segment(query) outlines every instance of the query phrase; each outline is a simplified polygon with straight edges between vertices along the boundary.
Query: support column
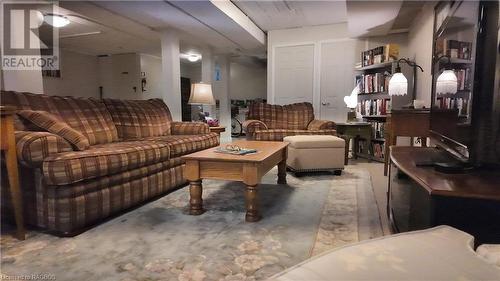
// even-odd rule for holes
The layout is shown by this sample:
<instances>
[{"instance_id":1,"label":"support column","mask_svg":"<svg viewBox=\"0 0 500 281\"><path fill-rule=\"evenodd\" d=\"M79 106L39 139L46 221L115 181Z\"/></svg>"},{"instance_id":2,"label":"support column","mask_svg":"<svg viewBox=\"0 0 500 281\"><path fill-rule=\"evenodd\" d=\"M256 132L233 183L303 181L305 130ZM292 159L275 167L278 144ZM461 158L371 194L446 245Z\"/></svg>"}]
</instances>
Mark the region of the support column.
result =
<instances>
[{"instance_id":1,"label":"support column","mask_svg":"<svg viewBox=\"0 0 500 281\"><path fill-rule=\"evenodd\" d=\"M212 85L212 91L214 91L212 80L213 80L213 71L214 67L212 50L208 47L207 47L202 50L202 63L201 80L203 83L207 83ZM211 117L216 118L215 113L215 105L203 105L203 111L209 113ZM214 97L215 99L215 94Z\"/></svg>"},{"instance_id":2,"label":"support column","mask_svg":"<svg viewBox=\"0 0 500 281\"><path fill-rule=\"evenodd\" d=\"M221 80L219 81L214 81L213 85L215 99L219 100L219 114L218 118L221 126L226 126L226 131L221 134L221 142L231 142L231 119L230 96L230 60L228 55L218 55L215 60L216 64L220 67L221 75L220 74Z\"/></svg>"},{"instance_id":3,"label":"support column","mask_svg":"<svg viewBox=\"0 0 500 281\"><path fill-rule=\"evenodd\" d=\"M182 121L181 91L180 90L180 68L179 45L179 38L177 32L174 30L169 29L161 31L162 70L161 89L163 99L168 106L171 112L174 121Z\"/></svg>"}]
</instances>

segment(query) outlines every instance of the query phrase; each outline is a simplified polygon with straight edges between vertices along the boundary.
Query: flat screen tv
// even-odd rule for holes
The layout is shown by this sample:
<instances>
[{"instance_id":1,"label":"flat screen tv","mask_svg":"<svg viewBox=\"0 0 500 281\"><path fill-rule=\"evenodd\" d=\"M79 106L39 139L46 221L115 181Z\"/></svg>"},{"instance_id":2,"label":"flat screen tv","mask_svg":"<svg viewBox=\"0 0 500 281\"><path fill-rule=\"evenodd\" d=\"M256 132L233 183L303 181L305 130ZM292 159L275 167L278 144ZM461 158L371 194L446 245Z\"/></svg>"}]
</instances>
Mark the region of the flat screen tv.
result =
<instances>
[{"instance_id":1,"label":"flat screen tv","mask_svg":"<svg viewBox=\"0 0 500 281\"><path fill-rule=\"evenodd\" d=\"M458 161L476 166L488 166L497 167L500 163L500 95L499 91L500 83L499 9L498 1L443 1L436 4L435 11L433 57L433 75L430 137L433 143L446 151ZM438 77L446 70L453 70L457 79L457 91L449 90L443 82L438 86Z\"/></svg>"}]
</instances>

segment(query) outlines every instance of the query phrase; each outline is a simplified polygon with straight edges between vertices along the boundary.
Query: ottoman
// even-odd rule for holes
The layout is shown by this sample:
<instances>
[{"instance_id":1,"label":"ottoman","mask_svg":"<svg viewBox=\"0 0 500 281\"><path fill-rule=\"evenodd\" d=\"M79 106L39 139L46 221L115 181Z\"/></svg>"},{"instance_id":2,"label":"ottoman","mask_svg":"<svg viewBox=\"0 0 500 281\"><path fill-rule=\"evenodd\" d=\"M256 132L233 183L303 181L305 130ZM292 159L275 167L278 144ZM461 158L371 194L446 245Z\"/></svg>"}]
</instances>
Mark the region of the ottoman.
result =
<instances>
[{"instance_id":1,"label":"ottoman","mask_svg":"<svg viewBox=\"0 0 500 281\"><path fill-rule=\"evenodd\" d=\"M289 143L288 150L287 166L291 171L296 172L327 171L333 171L339 176L344 166L345 141L339 137L324 135L298 135L296 136L287 136L282 140Z\"/></svg>"}]
</instances>

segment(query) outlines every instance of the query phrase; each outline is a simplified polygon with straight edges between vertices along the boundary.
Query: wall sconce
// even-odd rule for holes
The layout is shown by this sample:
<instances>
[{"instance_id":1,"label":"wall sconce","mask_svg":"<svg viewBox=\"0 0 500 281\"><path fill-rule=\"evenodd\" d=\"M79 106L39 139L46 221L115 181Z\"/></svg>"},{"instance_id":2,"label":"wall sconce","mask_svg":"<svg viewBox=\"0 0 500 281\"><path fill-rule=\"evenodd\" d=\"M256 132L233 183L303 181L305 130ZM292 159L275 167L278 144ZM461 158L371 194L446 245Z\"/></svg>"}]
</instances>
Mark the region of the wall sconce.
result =
<instances>
[{"instance_id":1,"label":"wall sconce","mask_svg":"<svg viewBox=\"0 0 500 281\"><path fill-rule=\"evenodd\" d=\"M413 75L413 81L414 85L413 90L413 99L415 99L416 93L416 68L418 67L422 73L423 71L422 67L410 60L405 58L402 58L397 61L397 65L394 73L389 82L388 91L390 96L402 96L407 94L408 86L408 81L404 75L401 71L400 62L403 62L414 68Z\"/></svg>"},{"instance_id":2,"label":"wall sconce","mask_svg":"<svg viewBox=\"0 0 500 281\"><path fill-rule=\"evenodd\" d=\"M435 60L438 61L442 58L447 58L448 62L446 64L442 73L438 77L436 81L436 94L439 95L452 94L456 94L458 89L458 80L456 74L452 68L450 56L442 55Z\"/></svg>"}]
</instances>

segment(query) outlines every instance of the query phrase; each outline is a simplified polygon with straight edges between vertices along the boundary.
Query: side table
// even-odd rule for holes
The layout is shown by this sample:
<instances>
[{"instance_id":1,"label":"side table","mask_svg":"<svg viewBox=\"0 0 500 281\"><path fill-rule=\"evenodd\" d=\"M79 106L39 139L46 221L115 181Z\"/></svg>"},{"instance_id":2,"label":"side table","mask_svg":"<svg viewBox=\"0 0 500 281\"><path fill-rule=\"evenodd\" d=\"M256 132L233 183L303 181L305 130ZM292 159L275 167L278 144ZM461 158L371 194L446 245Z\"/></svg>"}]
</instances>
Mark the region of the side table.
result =
<instances>
[{"instance_id":1,"label":"side table","mask_svg":"<svg viewBox=\"0 0 500 281\"><path fill-rule=\"evenodd\" d=\"M5 164L8 176L9 186L12 202L14 209L15 220L17 227L17 238L21 240L25 240L25 233L23 213L23 205L19 182L18 168L14 130L14 119L15 109L11 107L0 106L0 147L3 152L4 150L5 158Z\"/></svg>"},{"instance_id":2,"label":"side table","mask_svg":"<svg viewBox=\"0 0 500 281\"><path fill-rule=\"evenodd\" d=\"M338 135L346 140L345 153L345 159L344 161L346 166L348 163L348 156L351 139L354 141L353 146L353 158L356 159L357 157L357 151L360 138L366 139L369 144L371 144L372 134L372 127L370 123L366 122L348 122L344 123L336 123L336 128Z\"/></svg>"},{"instance_id":3,"label":"side table","mask_svg":"<svg viewBox=\"0 0 500 281\"><path fill-rule=\"evenodd\" d=\"M219 136L220 138L220 134L223 132L225 132L226 128L225 126L213 126L215 127L210 127L210 132L214 132L219 134Z\"/></svg>"}]
</instances>

